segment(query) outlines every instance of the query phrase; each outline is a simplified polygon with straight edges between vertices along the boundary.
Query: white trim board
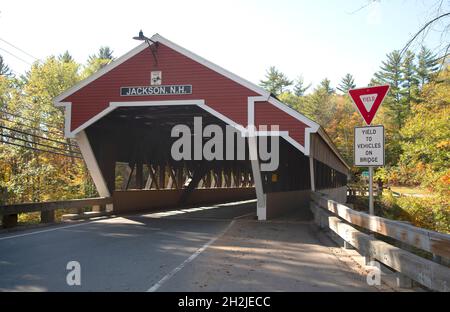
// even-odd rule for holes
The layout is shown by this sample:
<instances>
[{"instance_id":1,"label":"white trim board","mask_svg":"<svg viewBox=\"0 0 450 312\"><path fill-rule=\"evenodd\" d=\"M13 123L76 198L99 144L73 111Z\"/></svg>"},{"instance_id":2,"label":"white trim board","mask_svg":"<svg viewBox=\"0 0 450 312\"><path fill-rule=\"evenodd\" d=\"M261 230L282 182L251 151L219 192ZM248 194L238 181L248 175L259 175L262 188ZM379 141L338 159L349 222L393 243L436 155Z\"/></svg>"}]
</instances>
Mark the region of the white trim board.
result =
<instances>
[{"instance_id":1,"label":"white trim board","mask_svg":"<svg viewBox=\"0 0 450 312\"><path fill-rule=\"evenodd\" d=\"M290 143L304 154L309 156L309 132L314 130L310 128L305 128L305 147L300 144L290 136L288 131L249 131L249 128L246 128L208 106L202 98L197 100L178 100L156 101L143 101L121 102L110 102L108 107L101 112L90 119L85 123L77 128L73 132L68 129L72 118L67 113L67 112L71 110L71 102L63 102L66 109L66 137L74 138L81 132L91 125L116 109L120 107L135 107L139 106L143 107L147 106L196 105L220 119L240 132L242 136L278 136L283 137L286 141ZM249 103L253 101L250 99Z\"/></svg>"},{"instance_id":2,"label":"white trim board","mask_svg":"<svg viewBox=\"0 0 450 312\"><path fill-rule=\"evenodd\" d=\"M269 92L241 77L232 73L221 67L178 45L165 38L158 34L151 36L152 41L160 43L206 67L235 82L260 95L261 96L253 96L248 98L248 124L254 124L254 106L256 102L268 102L289 115L307 125L305 132L305 145L304 147L287 135L285 137L287 140L306 155L309 155L310 145L309 147L310 138L309 140L310 133L318 132L329 145L328 139L319 130L320 126L316 123L273 97ZM65 107L65 133L66 137L73 137L88 126L113 110L119 105L124 106L123 102L111 102L110 106L75 129L71 132L71 115L72 111L70 102L61 102L66 98L89 84L147 48L148 44L144 42L138 46L92 75L61 94L54 99L55 106L61 106ZM245 128L203 103L198 105L207 111L243 132ZM344 161L336 149L332 147L333 152L337 153L339 160ZM138 102L129 102L138 105L146 105ZM349 166L344 162L347 167Z\"/></svg>"},{"instance_id":3,"label":"white trim board","mask_svg":"<svg viewBox=\"0 0 450 312\"><path fill-rule=\"evenodd\" d=\"M98 164L97 160L91 146L88 138L85 132L81 130L76 136L76 140L92 178L98 192L100 196L105 197L110 197L111 195L106 182Z\"/></svg>"},{"instance_id":4,"label":"white trim board","mask_svg":"<svg viewBox=\"0 0 450 312\"><path fill-rule=\"evenodd\" d=\"M149 46L144 42L127 53L115 60L111 62L101 69L96 72L90 76L79 82L75 85L62 93L55 98L54 98L53 102L56 106L67 97L71 95L94 81L131 58L137 54L144 50Z\"/></svg>"}]
</instances>

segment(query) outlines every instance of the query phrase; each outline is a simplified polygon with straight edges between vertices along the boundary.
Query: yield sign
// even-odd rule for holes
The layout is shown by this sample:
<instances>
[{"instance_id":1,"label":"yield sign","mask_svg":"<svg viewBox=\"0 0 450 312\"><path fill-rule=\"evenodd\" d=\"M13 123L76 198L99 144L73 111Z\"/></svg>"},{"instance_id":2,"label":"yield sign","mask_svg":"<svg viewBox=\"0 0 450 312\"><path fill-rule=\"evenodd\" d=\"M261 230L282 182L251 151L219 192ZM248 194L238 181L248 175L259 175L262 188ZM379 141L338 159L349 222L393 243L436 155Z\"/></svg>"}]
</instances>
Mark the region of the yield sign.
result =
<instances>
[{"instance_id":1,"label":"yield sign","mask_svg":"<svg viewBox=\"0 0 450 312\"><path fill-rule=\"evenodd\" d=\"M378 109L387 93L389 89L389 85L384 85L380 86L370 87L348 90L349 94L359 111L362 116L368 125L370 125Z\"/></svg>"}]
</instances>

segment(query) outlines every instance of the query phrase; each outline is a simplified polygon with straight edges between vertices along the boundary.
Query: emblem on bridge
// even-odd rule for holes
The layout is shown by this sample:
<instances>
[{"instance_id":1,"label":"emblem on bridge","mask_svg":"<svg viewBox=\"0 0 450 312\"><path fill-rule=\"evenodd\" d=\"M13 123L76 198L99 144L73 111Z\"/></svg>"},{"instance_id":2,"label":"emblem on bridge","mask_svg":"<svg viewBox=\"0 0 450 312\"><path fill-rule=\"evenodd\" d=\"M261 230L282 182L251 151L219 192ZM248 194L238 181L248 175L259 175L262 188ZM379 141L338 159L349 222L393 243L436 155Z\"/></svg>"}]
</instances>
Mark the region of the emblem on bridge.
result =
<instances>
[{"instance_id":1,"label":"emblem on bridge","mask_svg":"<svg viewBox=\"0 0 450 312\"><path fill-rule=\"evenodd\" d=\"M162 72L160 71L152 71L151 74L151 85L161 85L162 83Z\"/></svg>"}]
</instances>

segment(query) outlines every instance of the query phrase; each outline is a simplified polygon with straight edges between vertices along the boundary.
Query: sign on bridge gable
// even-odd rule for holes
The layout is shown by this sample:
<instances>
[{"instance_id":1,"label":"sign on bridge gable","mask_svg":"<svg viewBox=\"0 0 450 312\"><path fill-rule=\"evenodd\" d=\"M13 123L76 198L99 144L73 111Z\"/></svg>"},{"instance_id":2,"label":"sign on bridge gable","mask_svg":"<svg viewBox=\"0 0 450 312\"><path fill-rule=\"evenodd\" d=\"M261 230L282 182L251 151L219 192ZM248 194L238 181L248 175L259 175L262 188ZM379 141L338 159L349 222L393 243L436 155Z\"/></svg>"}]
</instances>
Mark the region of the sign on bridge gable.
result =
<instances>
[{"instance_id":1,"label":"sign on bridge gable","mask_svg":"<svg viewBox=\"0 0 450 312\"><path fill-rule=\"evenodd\" d=\"M387 93L389 89L389 85L384 85L380 86L370 87L348 90L349 94L367 125L370 125L372 121L375 116L378 109Z\"/></svg>"},{"instance_id":2,"label":"sign on bridge gable","mask_svg":"<svg viewBox=\"0 0 450 312\"><path fill-rule=\"evenodd\" d=\"M373 167L374 166L384 166L384 126L370 126L368 127L355 127L354 148L354 162L355 166Z\"/></svg>"}]
</instances>

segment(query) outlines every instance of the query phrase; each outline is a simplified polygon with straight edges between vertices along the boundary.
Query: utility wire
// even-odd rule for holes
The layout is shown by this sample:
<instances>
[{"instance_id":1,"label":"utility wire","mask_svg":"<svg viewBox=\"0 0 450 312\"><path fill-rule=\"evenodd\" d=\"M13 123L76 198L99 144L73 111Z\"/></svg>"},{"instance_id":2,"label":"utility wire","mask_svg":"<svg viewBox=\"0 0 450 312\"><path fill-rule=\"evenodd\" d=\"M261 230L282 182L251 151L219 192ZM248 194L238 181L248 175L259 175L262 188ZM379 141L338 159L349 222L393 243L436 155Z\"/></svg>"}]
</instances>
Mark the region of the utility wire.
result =
<instances>
[{"instance_id":1,"label":"utility wire","mask_svg":"<svg viewBox=\"0 0 450 312\"><path fill-rule=\"evenodd\" d=\"M58 136L61 136L61 133L58 133L52 132L48 130L31 127L22 123L21 123L4 118L0 116L0 120L4 120L5 121L13 124L20 127L20 126L28 128L25 130L37 131L41 131ZM78 149L78 145L71 143L69 138L69 143L62 141L57 141L62 143L60 144L65 144L73 147ZM51 140L48 138L40 136L40 138Z\"/></svg>"},{"instance_id":2,"label":"utility wire","mask_svg":"<svg viewBox=\"0 0 450 312\"><path fill-rule=\"evenodd\" d=\"M31 66L33 65L33 64L14 54L0 47L0 51L1 50L12 56L25 63Z\"/></svg>"},{"instance_id":3,"label":"utility wire","mask_svg":"<svg viewBox=\"0 0 450 312\"><path fill-rule=\"evenodd\" d=\"M37 148L14 143L10 142L5 142L7 141L0 140L0 143L11 145L24 148L41 152L54 154L67 157L74 158L82 159L82 157L61 153L45 150L44 150Z\"/></svg>"},{"instance_id":4,"label":"utility wire","mask_svg":"<svg viewBox=\"0 0 450 312\"><path fill-rule=\"evenodd\" d=\"M41 125L45 126L50 129L51 128L56 130L59 132L63 133L63 131L58 128L54 126L52 126L46 123L42 122L39 121L34 119L28 118L12 113L2 110L0 110L0 113L2 113L19 118L21 118L21 119L41 124Z\"/></svg>"},{"instance_id":5,"label":"utility wire","mask_svg":"<svg viewBox=\"0 0 450 312\"><path fill-rule=\"evenodd\" d=\"M63 134L44 129L40 129L38 128L32 127L23 123L8 119L0 115L0 120L2 120L13 124L19 126L26 127L28 131L29 130L40 131L58 136L60 136ZM76 145L71 144L71 145L76 146Z\"/></svg>"},{"instance_id":6,"label":"utility wire","mask_svg":"<svg viewBox=\"0 0 450 312\"><path fill-rule=\"evenodd\" d=\"M53 142L67 146L68 145L69 145L68 143L52 139L44 137L26 132L8 127L0 125L0 128L4 129L18 133L23 134L21 135L26 135L34 137L41 139L47 140Z\"/></svg>"},{"instance_id":7,"label":"utility wire","mask_svg":"<svg viewBox=\"0 0 450 312\"><path fill-rule=\"evenodd\" d=\"M1 38L0 39L0 40L4 42L14 48L18 50L28 56L38 61L40 61L40 60L27 52L20 48Z\"/></svg>"},{"instance_id":8,"label":"utility wire","mask_svg":"<svg viewBox=\"0 0 450 312\"><path fill-rule=\"evenodd\" d=\"M23 142L37 145L50 148L56 150L63 152L71 152L68 150L64 149L41 143L37 142L30 141L22 138L17 137L2 133L0 136L1 136L12 139L21 141ZM74 151L72 153L81 155L81 153Z\"/></svg>"}]
</instances>

